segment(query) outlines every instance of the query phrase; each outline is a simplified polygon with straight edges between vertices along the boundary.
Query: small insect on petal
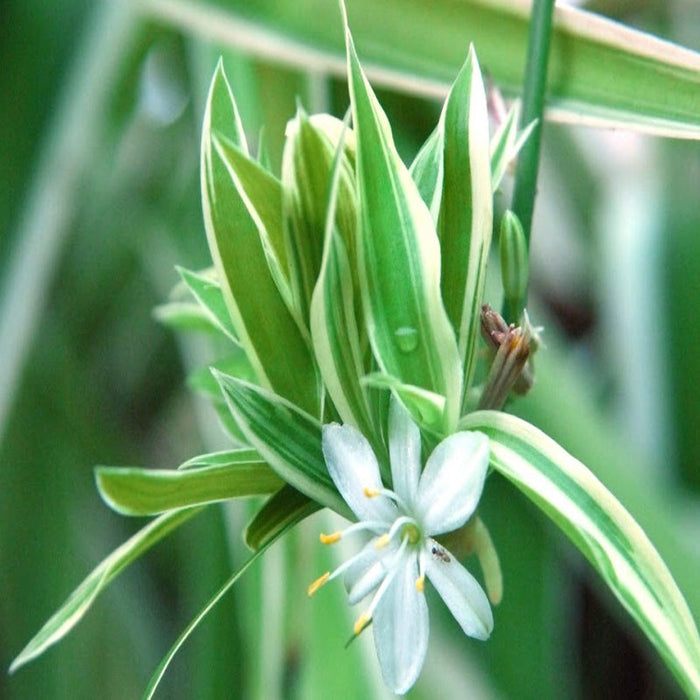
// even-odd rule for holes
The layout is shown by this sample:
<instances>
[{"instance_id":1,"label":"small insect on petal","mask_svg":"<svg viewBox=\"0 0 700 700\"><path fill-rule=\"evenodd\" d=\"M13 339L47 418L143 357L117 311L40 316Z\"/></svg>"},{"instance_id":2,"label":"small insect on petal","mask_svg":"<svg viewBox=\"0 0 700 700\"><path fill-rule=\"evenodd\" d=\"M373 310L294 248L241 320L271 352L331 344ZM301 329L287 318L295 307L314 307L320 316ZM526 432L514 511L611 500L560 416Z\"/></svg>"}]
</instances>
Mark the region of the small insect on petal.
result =
<instances>
[{"instance_id":1,"label":"small insect on petal","mask_svg":"<svg viewBox=\"0 0 700 700\"><path fill-rule=\"evenodd\" d=\"M431 548L431 552L434 558L445 563L449 563L451 560L449 555L445 549L439 546L434 546Z\"/></svg>"}]
</instances>

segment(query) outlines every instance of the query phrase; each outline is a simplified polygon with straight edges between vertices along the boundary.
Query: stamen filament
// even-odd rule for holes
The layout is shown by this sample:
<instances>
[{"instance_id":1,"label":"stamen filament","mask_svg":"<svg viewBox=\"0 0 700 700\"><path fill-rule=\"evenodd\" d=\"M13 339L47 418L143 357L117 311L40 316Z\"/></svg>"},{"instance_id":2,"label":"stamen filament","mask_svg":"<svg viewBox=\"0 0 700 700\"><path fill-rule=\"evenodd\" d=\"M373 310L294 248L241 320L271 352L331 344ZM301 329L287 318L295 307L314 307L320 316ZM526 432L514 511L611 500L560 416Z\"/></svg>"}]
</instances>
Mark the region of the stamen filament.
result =
<instances>
[{"instance_id":1,"label":"stamen filament","mask_svg":"<svg viewBox=\"0 0 700 700\"><path fill-rule=\"evenodd\" d=\"M384 548L390 541L390 534L386 533L377 538L374 547L378 549Z\"/></svg>"},{"instance_id":2,"label":"stamen filament","mask_svg":"<svg viewBox=\"0 0 700 700\"><path fill-rule=\"evenodd\" d=\"M364 487L363 492L366 497L370 498L382 495L393 501L404 511L408 510L408 509L404 501L392 490L384 488L378 488Z\"/></svg>"},{"instance_id":3,"label":"stamen filament","mask_svg":"<svg viewBox=\"0 0 700 700\"><path fill-rule=\"evenodd\" d=\"M402 564L403 555L406 549L408 542L404 539L392 562L388 571L374 595L366 613L371 618L378 604L391 583L400 569Z\"/></svg>"}]
</instances>

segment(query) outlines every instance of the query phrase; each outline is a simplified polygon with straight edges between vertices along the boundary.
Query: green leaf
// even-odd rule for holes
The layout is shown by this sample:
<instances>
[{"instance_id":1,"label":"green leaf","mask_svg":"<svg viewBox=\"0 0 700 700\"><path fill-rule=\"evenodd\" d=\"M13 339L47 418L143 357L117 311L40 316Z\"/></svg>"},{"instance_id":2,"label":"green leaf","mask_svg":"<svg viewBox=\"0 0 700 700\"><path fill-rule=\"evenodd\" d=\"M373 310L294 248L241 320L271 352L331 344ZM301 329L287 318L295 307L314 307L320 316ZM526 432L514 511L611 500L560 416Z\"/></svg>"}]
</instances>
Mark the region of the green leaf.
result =
<instances>
[{"instance_id":1,"label":"green leaf","mask_svg":"<svg viewBox=\"0 0 700 700\"><path fill-rule=\"evenodd\" d=\"M365 373L361 337L356 315L355 294L351 264L343 238L335 224L341 174L344 139L344 134L338 143L331 174L330 190L325 198L325 242L321 269L312 300L310 317L312 338L315 354L325 386L343 422L352 424L370 439L376 434L370 418L367 399L360 380Z\"/></svg>"},{"instance_id":2,"label":"green leaf","mask_svg":"<svg viewBox=\"0 0 700 700\"><path fill-rule=\"evenodd\" d=\"M183 281L203 310L211 325L221 332L233 342L239 344L220 285L214 274L200 274L178 266L177 270Z\"/></svg>"},{"instance_id":3,"label":"green leaf","mask_svg":"<svg viewBox=\"0 0 700 700\"><path fill-rule=\"evenodd\" d=\"M283 298L289 303L291 299L291 292L288 279L289 269L284 241L284 234L282 222L282 183L247 154L236 142L228 138L225 133L212 132L213 145L224 162L247 209L257 228L259 237L266 255L269 268Z\"/></svg>"},{"instance_id":4,"label":"green leaf","mask_svg":"<svg viewBox=\"0 0 700 700\"><path fill-rule=\"evenodd\" d=\"M281 294L268 264L269 250L260 235L263 224L236 175L237 167L246 181L254 179L254 168L239 155L246 153L235 104L220 64L212 81L204 120L201 157L202 192L205 226L212 256L236 333L260 381L281 395L291 399L310 412L317 413L319 404L317 380L310 350ZM262 177L255 192L273 191L276 187ZM217 149L213 143L213 128L220 135ZM280 193L276 189L278 206Z\"/></svg>"},{"instance_id":5,"label":"green leaf","mask_svg":"<svg viewBox=\"0 0 700 700\"><path fill-rule=\"evenodd\" d=\"M414 159L409 171L423 200L429 208L433 221L437 226L441 200L444 172L443 162L444 132L439 123L425 142Z\"/></svg>"},{"instance_id":6,"label":"green leaf","mask_svg":"<svg viewBox=\"0 0 700 700\"><path fill-rule=\"evenodd\" d=\"M337 491L327 470L321 447L321 423L281 397L254 385L220 373L215 373L234 419L250 443L283 480L315 501L332 509L350 519L354 519L346 504Z\"/></svg>"},{"instance_id":7,"label":"green leaf","mask_svg":"<svg viewBox=\"0 0 700 700\"><path fill-rule=\"evenodd\" d=\"M415 385L446 397L444 428L446 432L456 423L461 395L461 370L455 337L440 296L440 252L434 225L429 211L396 151L388 122L362 71L348 29L347 33L348 75L358 152L357 171L360 214L358 237L358 262L362 295L369 335L375 356L382 372L398 377L403 383Z\"/></svg>"},{"instance_id":8,"label":"green leaf","mask_svg":"<svg viewBox=\"0 0 700 700\"><path fill-rule=\"evenodd\" d=\"M203 508L190 508L165 514L155 519L130 538L101 562L73 592L57 612L52 616L32 639L12 663L10 669L11 673L43 653L46 649L60 640L77 624L106 586L125 568L185 521L200 512Z\"/></svg>"},{"instance_id":9,"label":"green leaf","mask_svg":"<svg viewBox=\"0 0 700 700\"><path fill-rule=\"evenodd\" d=\"M253 518L245 529L244 537L247 545L254 551L264 547L290 525L299 522L320 509L320 505L287 484L269 498Z\"/></svg>"},{"instance_id":10,"label":"green leaf","mask_svg":"<svg viewBox=\"0 0 700 700\"><path fill-rule=\"evenodd\" d=\"M700 113L697 108L697 92L700 81L700 54L575 7L556 7L548 70L548 118L606 127L631 128L645 132L684 138L700 139ZM378 3L374 0L353 0L350 19L357 18L356 37L364 59L372 64L371 81L397 90L431 97L443 96L462 61L465 47L472 42L495 83L511 96L521 93L530 6L526 0L467 0L457 3L446 0L413 0L408 3ZM199 21L199 14L176 11L175 3L150 4L149 11L162 21L260 55L269 60L289 61L289 45L294 45L294 65L315 70L322 69L343 76L341 33L328 31L338 23L336 4L325 0L302 0L288 4L262 0L246 4L244 20L206 4L207 23ZM191 4L203 13L202 3ZM386 30L401 26L401 31Z\"/></svg>"},{"instance_id":11,"label":"green leaf","mask_svg":"<svg viewBox=\"0 0 700 700\"><path fill-rule=\"evenodd\" d=\"M336 148L324 131L299 107L295 119L288 124L283 161L283 206L287 237L288 257L292 262L290 269L296 304L302 310L303 318L308 319L311 297L319 275L323 254L330 176ZM354 241L357 213L355 200L353 163L345 152L344 141L341 147L341 179L338 185L337 223L346 240Z\"/></svg>"},{"instance_id":12,"label":"green leaf","mask_svg":"<svg viewBox=\"0 0 700 700\"><path fill-rule=\"evenodd\" d=\"M181 331L195 331L220 332L219 328L212 320L210 316L199 303L191 302L174 301L158 305L153 310L153 316L155 320L174 330Z\"/></svg>"},{"instance_id":13,"label":"green leaf","mask_svg":"<svg viewBox=\"0 0 700 700\"><path fill-rule=\"evenodd\" d=\"M237 462L206 467L191 468L181 471L131 468L96 467L96 481L98 490L103 500L113 509L121 514L135 516L152 515L179 508L206 504L241 497L270 494L283 484L278 476L257 457L253 462L243 463Z\"/></svg>"},{"instance_id":14,"label":"green leaf","mask_svg":"<svg viewBox=\"0 0 700 700\"><path fill-rule=\"evenodd\" d=\"M421 425L434 431L439 431L441 426L445 408L445 397L415 386L403 383L395 377L380 373L372 373L362 378L363 385L379 389L391 390L395 392L412 414L419 417Z\"/></svg>"},{"instance_id":15,"label":"green leaf","mask_svg":"<svg viewBox=\"0 0 700 700\"><path fill-rule=\"evenodd\" d=\"M199 467L224 466L251 463L256 463L264 464L264 460L260 458L256 450L250 448L244 447L235 449L204 454L193 457L180 465L177 469L184 470Z\"/></svg>"},{"instance_id":16,"label":"green leaf","mask_svg":"<svg viewBox=\"0 0 700 700\"><path fill-rule=\"evenodd\" d=\"M637 523L616 499L587 468L546 435L525 421L501 412L483 411L470 414L460 421L460 429L480 430L490 437L491 466L512 482L553 520L583 553L656 648L685 690L692 696L700 694L700 639L688 606L662 559Z\"/></svg>"},{"instance_id":17,"label":"green leaf","mask_svg":"<svg viewBox=\"0 0 700 700\"><path fill-rule=\"evenodd\" d=\"M142 697L148 700L153 697L158 686L172 660L184 643L195 629L252 564L282 535L295 523L291 523L285 528L281 529L259 549L230 577L186 627L162 660L154 672Z\"/></svg>"},{"instance_id":18,"label":"green leaf","mask_svg":"<svg viewBox=\"0 0 700 700\"><path fill-rule=\"evenodd\" d=\"M492 196L490 172L490 148L486 99L480 70L473 46L451 89L441 116L441 125L444 132L443 162L444 166L441 201L437 229L440 242L442 272L441 287L444 304L457 336L459 352L462 360L465 392L471 384L480 323L480 315L492 229Z\"/></svg>"},{"instance_id":19,"label":"green leaf","mask_svg":"<svg viewBox=\"0 0 700 700\"><path fill-rule=\"evenodd\" d=\"M209 366L200 368L189 374L187 378L187 383L190 388L200 393L210 401L217 414L226 433L236 442L246 444L246 439L236 424L221 393L219 385L212 373L212 368L225 373L254 383L257 379L254 369L250 364L246 355L241 349L236 349L233 355L213 363Z\"/></svg>"},{"instance_id":20,"label":"green leaf","mask_svg":"<svg viewBox=\"0 0 700 700\"><path fill-rule=\"evenodd\" d=\"M521 105L520 101L516 100L511 107L505 118L496 131L491 140L491 186L494 193L499 188L508 166L516 157L520 149L534 128L536 122L532 122L522 130L518 131L520 121Z\"/></svg>"}]
</instances>

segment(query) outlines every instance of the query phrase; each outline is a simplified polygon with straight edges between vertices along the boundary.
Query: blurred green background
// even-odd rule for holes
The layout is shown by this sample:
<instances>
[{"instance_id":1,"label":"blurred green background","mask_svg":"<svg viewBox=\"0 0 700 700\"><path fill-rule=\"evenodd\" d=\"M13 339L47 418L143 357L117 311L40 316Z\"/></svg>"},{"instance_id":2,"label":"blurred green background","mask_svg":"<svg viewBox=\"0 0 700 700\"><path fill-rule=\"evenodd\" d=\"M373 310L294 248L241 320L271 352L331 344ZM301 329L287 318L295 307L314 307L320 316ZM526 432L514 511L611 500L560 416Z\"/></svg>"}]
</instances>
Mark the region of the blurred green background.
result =
<instances>
[{"instance_id":1,"label":"blurred green background","mask_svg":"<svg viewBox=\"0 0 700 700\"><path fill-rule=\"evenodd\" d=\"M138 14L130 2L6 0L0 6L0 643L0 668L7 669L13 657L95 564L143 523L114 515L100 502L91 476L94 464L173 467L194 454L227 446L214 416L185 386L186 373L216 357L216 348L203 336L178 337L155 322L151 312L176 282L175 263L195 269L209 264L199 202L199 130L208 81L222 53L252 143L263 125L272 164L279 163L283 132L299 97L309 109L343 113L348 103L344 83L249 56L194 28L184 32L159 18L158 3L146 3ZM546 348L537 356L537 388L511 408L550 433L593 470L641 523L669 565L698 620L700 613L700 401L700 327L699 144L547 124L533 238L531 309L535 322L544 324ZM496 632L487 646L464 639L440 605L432 606L431 650L423 677L410 696L513 698L618 697L668 698L680 693L647 643L566 540L506 483L494 476L487 485L483 513L499 550L505 575L505 600L496 613ZM343 650L352 619L340 591L307 603L305 587L323 569L315 545L318 520L277 548L223 602L183 648L161 686L161 698L363 697L381 694L370 644L351 654ZM0 698L136 698L177 634L246 554L239 532L249 506L212 507L122 575L58 648L12 676L0 672ZM593 2L589 7L693 49L700 50L700 15L694 0ZM438 120L439 104L385 91L380 94L402 154L410 158ZM247 2L220 3L245 13ZM184 3L195 15L200 3ZM339 26L317 29L338 34ZM294 6L303 17L304 0Z\"/></svg>"}]
</instances>

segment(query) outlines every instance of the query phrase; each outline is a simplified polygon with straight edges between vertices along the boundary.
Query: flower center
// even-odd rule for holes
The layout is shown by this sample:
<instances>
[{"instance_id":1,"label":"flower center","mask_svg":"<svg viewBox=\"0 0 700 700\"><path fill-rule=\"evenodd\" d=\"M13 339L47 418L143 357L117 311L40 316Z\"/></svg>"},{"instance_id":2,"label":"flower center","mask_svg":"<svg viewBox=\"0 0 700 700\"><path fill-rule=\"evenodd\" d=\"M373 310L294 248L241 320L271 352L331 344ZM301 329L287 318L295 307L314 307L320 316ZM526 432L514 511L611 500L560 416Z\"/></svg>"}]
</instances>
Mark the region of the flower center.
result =
<instances>
[{"instance_id":1,"label":"flower center","mask_svg":"<svg viewBox=\"0 0 700 700\"><path fill-rule=\"evenodd\" d=\"M422 538L421 532L417 525L413 521L405 524L401 530L400 538L407 540L409 544L414 545L418 543Z\"/></svg>"}]
</instances>

